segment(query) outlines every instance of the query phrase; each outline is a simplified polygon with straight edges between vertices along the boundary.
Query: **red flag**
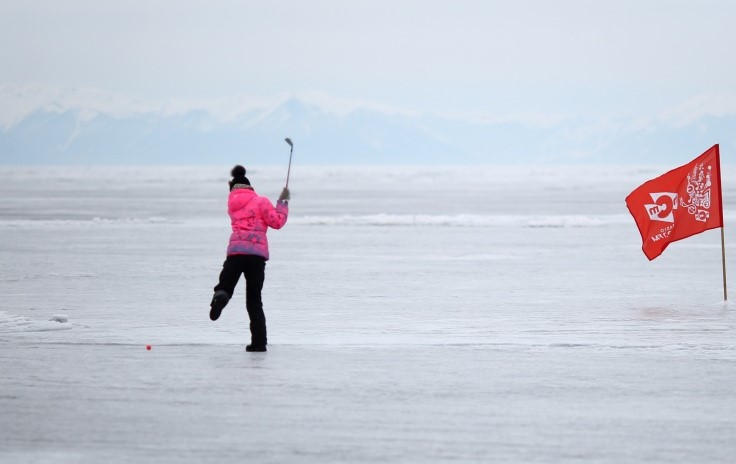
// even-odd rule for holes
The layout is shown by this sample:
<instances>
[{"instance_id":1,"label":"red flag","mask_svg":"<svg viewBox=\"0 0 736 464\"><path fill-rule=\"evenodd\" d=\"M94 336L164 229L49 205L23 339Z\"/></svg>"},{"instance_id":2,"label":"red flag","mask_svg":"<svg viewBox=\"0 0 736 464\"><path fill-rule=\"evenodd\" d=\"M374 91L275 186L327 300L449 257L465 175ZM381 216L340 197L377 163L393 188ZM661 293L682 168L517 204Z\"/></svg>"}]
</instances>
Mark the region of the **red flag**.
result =
<instances>
[{"instance_id":1,"label":"red flag","mask_svg":"<svg viewBox=\"0 0 736 464\"><path fill-rule=\"evenodd\" d=\"M626 197L626 204L636 223L642 238L642 250L651 261L661 254L670 243L683 239L710 229L722 227L723 222L719 151L719 145L716 144L691 162L668 172L643 184Z\"/></svg>"}]
</instances>

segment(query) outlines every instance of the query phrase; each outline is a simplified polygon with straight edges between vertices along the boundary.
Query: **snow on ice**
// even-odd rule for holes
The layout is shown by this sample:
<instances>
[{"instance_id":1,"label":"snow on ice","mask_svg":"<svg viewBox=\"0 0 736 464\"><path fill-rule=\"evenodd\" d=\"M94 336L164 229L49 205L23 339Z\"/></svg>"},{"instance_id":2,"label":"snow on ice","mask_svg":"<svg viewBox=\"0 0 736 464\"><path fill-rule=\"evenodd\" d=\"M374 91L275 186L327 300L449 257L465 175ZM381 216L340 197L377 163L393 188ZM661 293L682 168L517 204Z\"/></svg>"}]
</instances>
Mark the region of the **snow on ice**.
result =
<instances>
[{"instance_id":1,"label":"snow on ice","mask_svg":"<svg viewBox=\"0 0 736 464\"><path fill-rule=\"evenodd\" d=\"M650 263L641 252L640 236L624 205L624 197L640 183L665 171L663 167L293 167L291 215L285 229L269 232L272 258L267 267L264 297L270 344L268 353L244 353L249 333L242 284L216 324L208 320L208 307L229 234L226 201L229 166L214 168L0 168L0 462L276 462L597 462L731 462L736 450L736 317L732 305L722 301L720 233L714 230L671 245L663 255ZM727 266L733 269L736 209L735 173L724 170ZM248 167L248 176L258 192L275 199L284 183L284 168Z\"/></svg>"}]
</instances>

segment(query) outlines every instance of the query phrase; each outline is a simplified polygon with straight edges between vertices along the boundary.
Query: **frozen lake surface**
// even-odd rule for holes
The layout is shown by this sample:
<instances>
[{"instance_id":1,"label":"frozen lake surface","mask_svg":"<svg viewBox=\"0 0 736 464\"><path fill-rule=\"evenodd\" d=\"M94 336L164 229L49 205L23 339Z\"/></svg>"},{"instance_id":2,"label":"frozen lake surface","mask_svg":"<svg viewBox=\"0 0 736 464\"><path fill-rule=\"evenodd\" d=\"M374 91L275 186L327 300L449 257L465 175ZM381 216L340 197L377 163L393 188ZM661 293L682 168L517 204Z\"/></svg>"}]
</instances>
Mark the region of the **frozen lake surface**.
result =
<instances>
[{"instance_id":1,"label":"frozen lake surface","mask_svg":"<svg viewBox=\"0 0 736 464\"><path fill-rule=\"evenodd\" d=\"M267 353L244 353L249 338L242 283L218 322L208 321L209 303L230 234L226 208L228 168L0 168L0 463L190 462L327 463L446 462L731 463L736 452L736 312L723 301L719 229L673 244L652 263L642 253L639 233L623 202L627 193L671 167L294 168L290 183L292 197L289 221L283 230L269 232L271 248L263 297L271 342ZM736 272L736 184L733 170L723 169L727 266ZM257 191L275 200L283 184L284 168L251 168L247 174Z\"/></svg>"}]
</instances>

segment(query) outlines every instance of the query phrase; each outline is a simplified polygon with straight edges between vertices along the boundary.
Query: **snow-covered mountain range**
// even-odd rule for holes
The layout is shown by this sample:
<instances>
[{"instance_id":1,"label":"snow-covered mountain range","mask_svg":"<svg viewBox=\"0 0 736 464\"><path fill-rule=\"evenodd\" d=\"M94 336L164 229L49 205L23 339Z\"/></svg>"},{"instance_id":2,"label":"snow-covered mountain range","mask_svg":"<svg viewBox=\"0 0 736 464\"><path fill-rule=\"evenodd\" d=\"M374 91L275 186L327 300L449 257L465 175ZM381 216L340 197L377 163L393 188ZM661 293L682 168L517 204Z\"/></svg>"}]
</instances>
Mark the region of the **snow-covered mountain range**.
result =
<instances>
[{"instance_id":1,"label":"snow-covered mountain range","mask_svg":"<svg viewBox=\"0 0 736 464\"><path fill-rule=\"evenodd\" d=\"M498 117L475 117L424 113L362 101L340 100L318 92L262 98L239 96L227 99L151 101L97 90L0 85L0 164L207 164L234 163L283 164L289 152L282 138L289 136L295 143L295 153L303 164L488 164L543 163L664 163L684 161L719 142L728 163L728 149L736 148L736 111L702 111L702 104L688 113L687 105L676 112L635 120L600 120L518 114Z\"/></svg>"}]
</instances>

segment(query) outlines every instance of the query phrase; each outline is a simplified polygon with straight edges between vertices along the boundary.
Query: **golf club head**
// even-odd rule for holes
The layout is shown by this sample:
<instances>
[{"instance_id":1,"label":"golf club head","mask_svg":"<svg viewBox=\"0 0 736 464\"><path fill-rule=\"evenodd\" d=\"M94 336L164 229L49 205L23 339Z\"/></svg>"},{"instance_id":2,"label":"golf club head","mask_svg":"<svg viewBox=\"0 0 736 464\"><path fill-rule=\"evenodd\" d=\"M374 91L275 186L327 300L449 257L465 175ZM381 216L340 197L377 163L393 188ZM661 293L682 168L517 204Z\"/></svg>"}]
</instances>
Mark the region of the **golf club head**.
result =
<instances>
[{"instance_id":1,"label":"golf club head","mask_svg":"<svg viewBox=\"0 0 736 464\"><path fill-rule=\"evenodd\" d=\"M291 147L293 147L293 144L290 138L286 137L288 138L285 138L285 142Z\"/></svg>"}]
</instances>

